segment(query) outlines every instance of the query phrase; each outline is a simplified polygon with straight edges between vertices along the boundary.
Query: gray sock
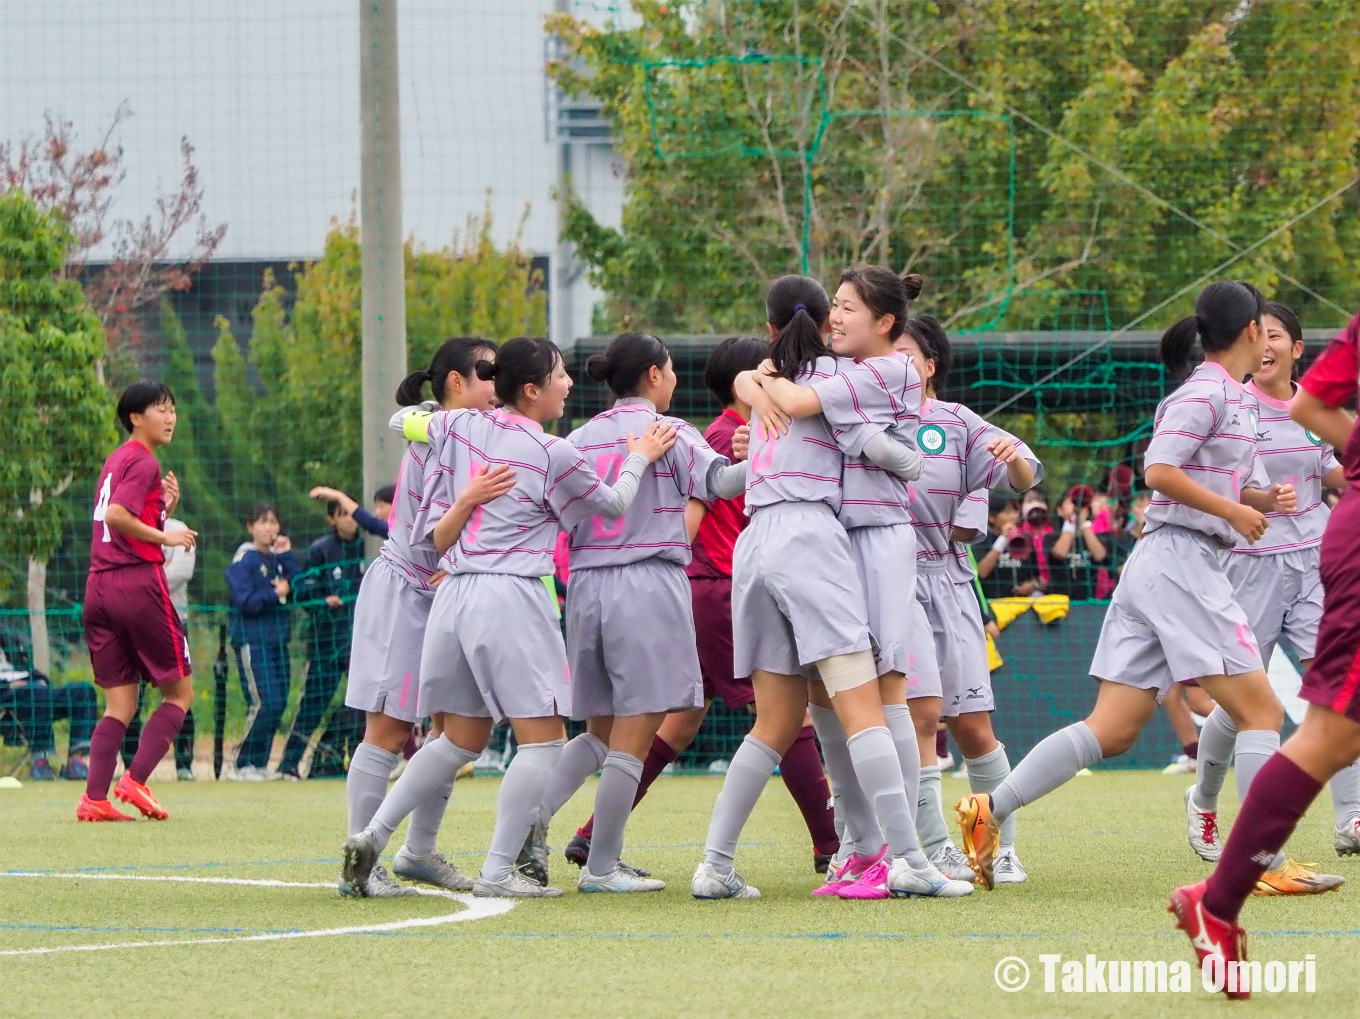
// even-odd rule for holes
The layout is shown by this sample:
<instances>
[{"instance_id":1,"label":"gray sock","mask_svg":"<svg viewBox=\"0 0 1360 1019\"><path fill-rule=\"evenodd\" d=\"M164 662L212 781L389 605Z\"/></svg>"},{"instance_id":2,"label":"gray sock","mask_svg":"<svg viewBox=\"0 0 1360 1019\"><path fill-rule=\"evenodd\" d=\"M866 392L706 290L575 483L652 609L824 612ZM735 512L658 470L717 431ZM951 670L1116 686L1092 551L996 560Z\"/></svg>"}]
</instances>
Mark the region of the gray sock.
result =
<instances>
[{"instance_id":1,"label":"gray sock","mask_svg":"<svg viewBox=\"0 0 1360 1019\"><path fill-rule=\"evenodd\" d=\"M604 877L613 871L619 860L624 842L625 828L632 811L633 803L643 771L643 762L629 754L611 750L604 761L594 805L594 826L586 868L593 876Z\"/></svg>"},{"instance_id":2,"label":"gray sock","mask_svg":"<svg viewBox=\"0 0 1360 1019\"><path fill-rule=\"evenodd\" d=\"M873 805L892 855L905 858L914 869L922 869L928 862L920 847L907 803L901 765L891 732L885 727L874 726L862 730L849 738L847 743L861 789Z\"/></svg>"},{"instance_id":3,"label":"gray sock","mask_svg":"<svg viewBox=\"0 0 1360 1019\"><path fill-rule=\"evenodd\" d=\"M1352 819L1360 816L1360 760L1334 774L1330 782L1331 792L1335 810L1336 822L1338 828L1343 826Z\"/></svg>"},{"instance_id":4,"label":"gray sock","mask_svg":"<svg viewBox=\"0 0 1360 1019\"><path fill-rule=\"evenodd\" d=\"M999 743L994 750L976 759L965 759L971 791L990 793L1011 774L1011 770L1004 745ZM1015 814L1011 812L1001 824L1000 845L1005 848L1013 847L1017 820Z\"/></svg>"},{"instance_id":5,"label":"gray sock","mask_svg":"<svg viewBox=\"0 0 1360 1019\"><path fill-rule=\"evenodd\" d=\"M754 737L747 735L732 758L722 788L716 801L705 845L705 859L721 873L731 873L737 844L742 830L762 792L781 760L780 755Z\"/></svg>"},{"instance_id":6,"label":"gray sock","mask_svg":"<svg viewBox=\"0 0 1360 1019\"><path fill-rule=\"evenodd\" d=\"M438 789L418 805L411 813L404 846L412 853L418 856L425 856L435 851L437 847L437 838L449 801L456 777L456 772Z\"/></svg>"},{"instance_id":7,"label":"gray sock","mask_svg":"<svg viewBox=\"0 0 1360 1019\"><path fill-rule=\"evenodd\" d=\"M554 769L563 752L564 740L534 744L520 744L503 778L498 796L496 821L488 854L481 870L481 876L490 881L501 881L507 878L536 818Z\"/></svg>"},{"instance_id":8,"label":"gray sock","mask_svg":"<svg viewBox=\"0 0 1360 1019\"><path fill-rule=\"evenodd\" d=\"M539 809L538 818L547 824L591 775L602 767L609 752L607 745L597 737L587 732L577 736L568 742L562 750Z\"/></svg>"},{"instance_id":9,"label":"gray sock","mask_svg":"<svg viewBox=\"0 0 1360 1019\"><path fill-rule=\"evenodd\" d=\"M991 794L993 816L1002 822L1021 806L1034 801L1066 783L1082 769L1098 763L1103 757L1098 740L1087 724L1082 721L1049 735L1031 750L1015 769Z\"/></svg>"},{"instance_id":10,"label":"gray sock","mask_svg":"<svg viewBox=\"0 0 1360 1019\"><path fill-rule=\"evenodd\" d=\"M348 834L353 837L368 826L386 795L390 774L399 756L372 744L361 743L352 755L346 779L346 793L348 808Z\"/></svg>"},{"instance_id":11,"label":"gray sock","mask_svg":"<svg viewBox=\"0 0 1360 1019\"><path fill-rule=\"evenodd\" d=\"M898 755L913 827L916 823L921 770L919 745L909 708L906 704L884 704L884 712L888 728L892 736Z\"/></svg>"},{"instance_id":12,"label":"gray sock","mask_svg":"<svg viewBox=\"0 0 1360 1019\"><path fill-rule=\"evenodd\" d=\"M402 820L424 801L452 783L458 770L467 762L476 760L479 754L457 747L442 733L439 738L429 741L412 757L403 773L390 790L368 826L367 830L373 833L380 852L385 848L393 833Z\"/></svg>"},{"instance_id":13,"label":"gray sock","mask_svg":"<svg viewBox=\"0 0 1360 1019\"><path fill-rule=\"evenodd\" d=\"M1192 802L1202 810L1216 811L1219 795L1231 764L1238 735L1238 731L1227 712L1217 704L1201 729L1197 753L1195 790Z\"/></svg>"},{"instance_id":14,"label":"gray sock","mask_svg":"<svg viewBox=\"0 0 1360 1019\"><path fill-rule=\"evenodd\" d=\"M810 712L835 793L838 813L844 821L844 835L854 844L855 852L865 856L873 856L880 852L884 845L878 819L873 807L860 786L848 747L845 732L833 709L810 705Z\"/></svg>"},{"instance_id":15,"label":"gray sock","mask_svg":"<svg viewBox=\"0 0 1360 1019\"><path fill-rule=\"evenodd\" d=\"M942 777L939 765L921 767L916 822L918 838L924 852L931 857L945 844L951 841L947 825L943 815L942 794Z\"/></svg>"},{"instance_id":16,"label":"gray sock","mask_svg":"<svg viewBox=\"0 0 1360 1019\"><path fill-rule=\"evenodd\" d=\"M1280 733L1270 730L1246 730L1240 732L1236 740L1235 763L1235 781L1240 803L1244 803L1252 782L1260 768L1280 749Z\"/></svg>"}]
</instances>

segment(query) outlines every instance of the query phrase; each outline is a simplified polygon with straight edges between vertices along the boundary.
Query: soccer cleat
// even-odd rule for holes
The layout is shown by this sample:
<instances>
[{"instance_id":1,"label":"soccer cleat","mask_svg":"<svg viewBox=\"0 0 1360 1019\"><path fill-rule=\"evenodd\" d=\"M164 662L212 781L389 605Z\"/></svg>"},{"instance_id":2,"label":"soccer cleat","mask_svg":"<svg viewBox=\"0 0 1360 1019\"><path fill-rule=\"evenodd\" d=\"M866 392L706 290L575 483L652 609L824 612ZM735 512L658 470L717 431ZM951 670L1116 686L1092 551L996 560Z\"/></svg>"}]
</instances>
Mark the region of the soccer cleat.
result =
<instances>
[{"instance_id":1,"label":"soccer cleat","mask_svg":"<svg viewBox=\"0 0 1360 1019\"><path fill-rule=\"evenodd\" d=\"M177 781L196 781L196 777L192 769L188 767L177 768L176 775Z\"/></svg>"},{"instance_id":2,"label":"soccer cleat","mask_svg":"<svg viewBox=\"0 0 1360 1019\"><path fill-rule=\"evenodd\" d=\"M878 853L872 856L866 856L852 852L843 864L833 868L829 867L826 881L810 894L816 896L839 896L841 892L858 883L874 865L884 860L887 854L887 849L885 845ZM855 895L847 897L858 898L887 897L868 895Z\"/></svg>"},{"instance_id":3,"label":"soccer cleat","mask_svg":"<svg viewBox=\"0 0 1360 1019\"><path fill-rule=\"evenodd\" d=\"M712 900L728 898L755 899L761 897L758 889L748 884L735 870L722 874L707 861L702 861L696 869L691 882L691 895L697 899Z\"/></svg>"},{"instance_id":4,"label":"soccer cleat","mask_svg":"<svg viewBox=\"0 0 1360 1019\"><path fill-rule=\"evenodd\" d=\"M357 892L361 897L369 897L369 880L377 863L379 853L374 836L366 829L346 840L342 847L342 884Z\"/></svg>"},{"instance_id":5,"label":"soccer cleat","mask_svg":"<svg viewBox=\"0 0 1360 1019\"><path fill-rule=\"evenodd\" d=\"M416 889L407 887L400 884L391 877L386 868L380 865L376 865L371 872L368 883L366 898L392 898L418 895L421 893Z\"/></svg>"},{"instance_id":6,"label":"soccer cleat","mask_svg":"<svg viewBox=\"0 0 1360 1019\"><path fill-rule=\"evenodd\" d=\"M911 867L905 858L899 857L892 860L887 879L886 886L892 896L900 898L940 897L944 898L961 897L973 894L973 884L947 878L932 864L928 864L925 870L917 870Z\"/></svg>"},{"instance_id":7,"label":"soccer cleat","mask_svg":"<svg viewBox=\"0 0 1360 1019\"><path fill-rule=\"evenodd\" d=\"M514 869L527 879L546 887L548 880L547 858L549 849L546 842L547 826L536 821L531 827L521 850L514 864Z\"/></svg>"},{"instance_id":8,"label":"soccer cleat","mask_svg":"<svg viewBox=\"0 0 1360 1019\"><path fill-rule=\"evenodd\" d=\"M1360 853L1360 817L1352 817L1336 829L1334 835L1334 847L1338 856L1355 855Z\"/></svg>"},{"instance_id":9,"label":"soccer cleat","mask_svg":"<svg viewBox=\"0 0 1360 1019\"><path fill-rule=\"evenodd\" d=\"M415 855L403 844L394 858L392 870L397 877L457 892L471 891L474 883L473 879L463 874L440 853L435 851L423 856Z\"/></svg>"},{"instance_id":10,"label":"soccer cleat","mask_svg":"<svg viewBox=\"0 0 1360 1019\"><path fill-rule=\"evenodd\" d=\"M567 860L579 867L584 868L588 859L590 844L590 838L582 835L579 831L572 836L564 850L564 855Z\"/></svg>"},{"instance_id":11,"label":"soccer cleat","mask_svg":"<svg viewBox=\"0 0 1360 1019\"><path fill-rule=\"evenodd\" d=\"M1169 764L1162 770L1162 774L1194 774L1197 769L1197 764L1195 760L1188 757L1188 755L1181 754L1176 760Z\"/></svg>"},{"instance_id":12,"label":"soccer cleat","mask_svg":"<svg viewBox=\"0 0 1360 1019\"><path fill-rule=\"evenodd\" d=\"M264 782L268 780L265 770L259 767L249 766L238 767L227 775L229 780L247 782Z\"/></svg>"},{"instance_id":13,"label":"soccer cleat","mask_svg":"<svg viewBox=\"0 0 1360 1019\"><path fill-rule=\"evenodd\" d=\"M57 778L56 773L47 757L43 756L34 759L30 768L29 778L33 781L53 781Z\"/></svg>"},{"instance_id":14,"label":"soccer cleat","mask_svg":"<svg viewBox=\"0 0 1360 1019\"><path fill-rule=\"evenodd\" d=\"M1004 847L998 851L993 867L994 880L995 884L1019 884L1027 881L1027 873L1021 864L1013 847Z\"/></svg>"},{"instance_id":15,"label":"soccer cleat","mask_svg":"<svg viewBox=\"0 0 1360 1019\"><path fill-rule=\"evenodd\" d=\"M1345 878L1338 875L1318 874L1316 863L1306 863L1287 859L1278 869L1266 870L1257 881L1251 894L1259 896L1295 896L1319 894L1337 890L1345 883Z\"/></svg>"},{"instance_id":16,"label":"soccer cleat","mask_svg":"<svg viewBox=\"0 0 1360 1019\"><path fill-rule=\"evenodd\" d=\"M1197 807L1193 797L1195 786L1186 789L1184 798L1187 818L1187 836L1190 846L1199 857L1208 862L1217 862L1221 856L1222 847L1218 832L1216 811L1206 811Z\"/></svg>"},{"instance_id":17,"label":"soccer cleat","mask_svg":"<svg viewBox=\"0 0 1360 1019\"><path fill-rule=\"evenodd\" d=\"M1204 960L1211 955L1223 960L1226 979L1226 962L1247 962L1246 933L1240 925L1223 921L1207 911L1202 904L1207 882L1201 882L1194 885L1180 887L1173 892L1167 909L1177 917L1176 926L1188 935L1202 972ZM1224 993L1230 998L1246 999L1250 997L1250 991L1228 990L1225 978Z\"/></svg>"},{"instance_id":18,"label":"soccer cleat","mask_svg":"<svg viewBox=\"0 0 1360 1019\"><path fill-rule=\"evenodd\" d=\"M976 881L976 875L969 865L967 856L950 841L946 841L930 858L930 862L945 876L950 879L972 883Z\"/></svg>"},{"instance_id":19,"label":"soccer cleat","mask_svg":"<svg viewBox=\"0 0 1360 1019\"><path fill-rule=\"evenodd\" d=\"M834 890L838 898L849 900L867 900L886 899L891 895L888 884L889 876L889 864L884 851L855 881L838 884Z\"/></svg>"},{"instance_id":20,"label":"soccer cleat","mask_svg":"<svg viewBox=\"0 0 1360 1019\"><path fill-rule=\"evenodd\" d=\"M155 798L147 787L133 779L129 772L125 772L113 789L114 797L135 807L147 818L162 820L169 819L169 813Z\"/></svg>"},{"instance_id":21,"label":"soccer cleat","mask_svg":"<svg viewBox=\"0 0 1360 1019\"><path fill-rule=\"evenodd\" d=\"M814 852L813 859L814 872L821 875L827 874L830 865L834 854L826 854Z\"/></svg>"},{"instance_id":22,"label":"soccer cleat","mask_svg":"<svg viewBox=\"0 0 1360 1019\"><path fill-rule=\"evenodd\" d=\"M990 794L980 793L963 797L955 806L956 814L962 833L963 851L967 858L969 866L980 879L986 889L993 890L995 886L993 867L1000 840L1000 825L992 815Z\"/></svg>"},{"instance_id":23,"label":"soccer cleat","mask_svg":"<svg viewBox=\"0 0 1360 1019\"><path fill-rule=\"evenodd\" d=\"M602 877L594 875L586 868L582 869L578 882L578 890L583 893L602 892L625 893L663 891L666 886L664 881L653 878L640 876L620 863L607 875Z\"/></svg>"},{"instance_id":24,"label":"soccer cleat","mask_svg":"<svg viewBox=\"0 0 1360 1019\"><path fill-rule=\"evenodd\" d=\"M529 898L548 897L560 897L563 893L561 889L542 885L525 877L522 873L513 869L503 881L491 881L480 876L474 881L472 895L481 897Z\"/></svg>"},{"instance_id":25,"label":"soccer cleat","mask_svg":"<svg viewBox=\"0 0 1360 1019\"><path fill-rule=\"evenodd\" d=\"M120 811L107 799L99 800L92 800L87 793L83 793L78 805L76 814L78 821L133 821L134 818L124 814Z\"/></svg>"},{"instance_id":26,"label":"soccer cleat","mask_svg":"<svg viewBox=\"0 0 1360 1019\"><path fill-rule=\"evenodd\" d=\"M86 781L88 777L88 761L82 754L71 754L60 770L60 775L63 779L77 781Z\"/></svg>"}]
</instances>

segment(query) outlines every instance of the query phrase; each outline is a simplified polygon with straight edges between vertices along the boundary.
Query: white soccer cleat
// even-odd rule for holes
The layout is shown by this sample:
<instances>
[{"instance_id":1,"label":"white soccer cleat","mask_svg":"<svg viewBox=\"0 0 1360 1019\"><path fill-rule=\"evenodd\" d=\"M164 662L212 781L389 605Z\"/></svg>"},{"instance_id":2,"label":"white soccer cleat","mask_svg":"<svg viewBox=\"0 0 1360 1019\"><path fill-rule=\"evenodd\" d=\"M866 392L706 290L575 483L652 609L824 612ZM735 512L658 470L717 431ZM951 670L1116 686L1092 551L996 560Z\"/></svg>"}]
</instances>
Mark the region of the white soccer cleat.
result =
<instances>
[{"instance_id":1,"label":"white soccer cleat","mask_svg":"<svg viewBox=\"0 0 1360 1019\"><path fill-rule=\"evenodd\" d=\"M418 882L452 891L463 892L472 891L474 880L463 874L438 851L419 857L403 845L395 856L393 863L393 873L406 880Z\"/></svg>"},{"instance_id":2,"label":"white soccer cleat","mask_svg":"<svg viewBox=\"0 0 1360 1019\"><path fill-rule=\"evenodd\" d=\"M1000 849L995 859L993 866L993 878L994 884L1017 884L1026 882L1028 877L1027 873L1020 862L1013 846Z\"/></svg>"},{"instance_id":3,"label":"white soccer cleat","mask_svg":"<svg viewBox=\"0 0 1360 1019\"><path fill-rule=\"evenodd\" d=\"M665 882L659 879L639 876L633 871L621 865L617 865L608 875L602 877L592 874L587 867L582 869L578 881L578 890L583 893L603 892L620 893L649 892L661 891L665 889Z\"/></svg>"},{"instance_id":4,"label":"white soccer cleat","mask_svg":"<svg viewBox=\"0 0 1360 1019\"><path fill-rule=\"evenodd\" d=\"M1197 807L1194 801L1195 786L1190 786L1185 793L1185 803L1187 819L1187 838L1192 849L1202 859L1208 862L1218 862L1222 849L1218 831L1216 811L1206 811Z\"/></svg>"},{"instance_id":5,"label":"white soccer cleat","mask_svg":"<svg viewBox=\"0 0 1360 1019\"><path fill-rule=\"evenodd\" d=\"M543 886L513 869L505 879L498 881L491 881L480 876L475 880L472 891L473 895L479 897L528 898L551 897L560 897L564 893L559 888Z\"/></svg>"},{"instance_id":6,"label":"white soccer cleat","mask_svg":"<svg viewBox=\"0 0 1360 1019\"><path fill-rule=\"evenodd\" d=\"M750 885L734 870L724 875L706 861L702 861L697 868L691 882L691 893L694 898L707 900L728 898L753 899L761 897L758 889Z\"/></svg>"},{"instance_id":7,"label":"white soccer cleat","mask_svg":"<svg viewBox=\"0 0 1360 1019\"><path fill-rule=\"evenodd\" d=\"M372 870L368 881L367 898L392 898L420 895L417 889L404 886L395 881L383 866L377 865Z\"/></svg>"},{"instance_id":8,"label":"white soccer cleat","mask_svg":"<svg viewBox=\"0 0 1360 1019\"><path fill-rule=\"evenodd\" d=\"M1334 834L1334 847L1338 856L1355 855L1360 854L1360 817L1352 817L1342 825L1337 827Z\"/></svg>"},{"instance_id":9,"label":"white soccer cleat","mask_svg":"<svg viewBox=\"0 0 1360 1019\"><path fill-rule=\"evenodd\" d=\"M970 883L976 882L976 875L970 866L966 855L950 841L946 841L943 846L930 857L930 862L948 879Z\"/></svg>"},{"instance_id":10,"label":"white soccer cleat","mask_svg":"<svg viewBox=\"0 0 1360 1019\"><path fill-rule=\"evenodd\" d=\"M256 766L245 766L236 769L228 774L229 780L247 782L263 782L268 781L268 777L264 769Z\"/></svg>"},{"instance_id":11,"label":"white soccer cleat","mask_svg":"<svg viewBox=\"0 0 1360 1019\"><path fill-rule=\"evenodd\" d=\"M941 873L934 864L928 864L925 870L914 870L903 857L895 857L892 861L887 880L888 889L891 896L908 898L933 897L951 898L970 895L974 890L972 884L948 878Z\"/></svg>"},{"instance_id":12,"label":"white soccer cleat","mask_svg":"<svg viewBox=\"0 0 1360 1019\"><path fill-rule=\"evenodd\" d=\"M1162 770L1162 774L1194 774L1197 769L1196 761L1188 757L1188 755L1182 754L1175 761L1168 765Z\"/></svg>"}]
</instances>

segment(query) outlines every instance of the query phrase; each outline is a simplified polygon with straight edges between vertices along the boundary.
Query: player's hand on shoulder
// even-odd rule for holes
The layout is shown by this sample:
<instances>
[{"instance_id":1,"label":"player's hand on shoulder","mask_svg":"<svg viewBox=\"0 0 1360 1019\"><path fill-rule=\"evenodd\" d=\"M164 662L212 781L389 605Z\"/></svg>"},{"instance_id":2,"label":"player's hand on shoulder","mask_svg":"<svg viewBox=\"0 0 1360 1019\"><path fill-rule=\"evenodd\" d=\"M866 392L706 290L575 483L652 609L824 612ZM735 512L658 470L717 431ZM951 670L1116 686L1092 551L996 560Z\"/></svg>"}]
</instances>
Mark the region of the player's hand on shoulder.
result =
<instances>
[{"instance_id":1,"label":"player's hand on shoulder","mask_svg":"<svg viewBox=\"0 0 1360 1019\"><path fill-rule=\"evenodd\" d=\"M507 493L515 486L516 474L507 464L484 465L474 473L460 497L465 499L466 503L476 506L484 504Z\"/></svg>"},{"instance_id":2,"label":"player's hand on shoulder","mask_svg":"<svg viewBox=\"0 0 1360 1019\"><path fill-rule=\"evenodd\" d=\"M639 438L630 433L627 438L628 453L641 455L650 463L654 463L675 445L677 431L674 425L658 418Z\"/></svg>"},{"instance_id":3,"label":"player's hand on shoulder","mask_svg":"<svg viewBox=\"0 0 1360 1019\"><path fill-rule=\"evenodd\" d=\"M750 425L746 424L738 427L733 433L732 441L733 461L738 462L746 461L749 451Z\"/></svg>"},{"instance_id":4,"label":"player's hand on shoulder","mask_svg":"<svg viewBox=\"0 0 1360 1019\"><path fill-rule=\"evenodd\" d=\"M1227 519L1231 526L1249 542L1253 544L1263 536L1268 526L1268 522L1264 514L1244 504L1238 503Z\"/></svg>"}]
</instances>

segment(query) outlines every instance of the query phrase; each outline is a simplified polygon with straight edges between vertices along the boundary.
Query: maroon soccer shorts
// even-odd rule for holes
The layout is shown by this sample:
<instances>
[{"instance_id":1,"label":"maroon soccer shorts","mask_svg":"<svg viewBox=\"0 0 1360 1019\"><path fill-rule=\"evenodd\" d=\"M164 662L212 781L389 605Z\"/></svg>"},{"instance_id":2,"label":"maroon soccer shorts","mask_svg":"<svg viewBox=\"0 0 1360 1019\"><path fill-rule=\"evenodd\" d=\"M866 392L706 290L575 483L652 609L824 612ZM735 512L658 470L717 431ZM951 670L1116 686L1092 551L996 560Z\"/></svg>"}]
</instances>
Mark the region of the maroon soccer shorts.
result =
<instances>
[{"instance_id":1,"label":"maroon soccer shorts","mask_svg":"<svg viewBox=\"0 0 1360 1019\"><path fill-rule=\"evenodd\" d=\"M755 699L753 687L749 679L734 679L731 595L731 578L709 578L691 577L694 622L705 699L720 697L729 708L737 708L753 703Z\"/></svg>"},{"instance_id":2,"label":"maroon soccer shorts","mask_svg":"<svg viewBox=\"0 0 1360 1019\"><path fill-rule=\"evenodd\" d=\"M97 685L108 688L137 684L142 676L158 686L173 683L192 673L186 636L170 599L162 565L151 562L89 573L82 616L84 633Z\"/></svg>"},{"instance_id":3,"label":"maroon soccer shorts","mask_svg":"<svg viewBox=\"0 0 1360 1019\"><path fill-rule=\"evenodd\" d=\"M1330 517L1321 546L1320 573L1324 588L1324 609L1313 662L1304 675L1300 696L1305 700L1331 709L1360 723L1360 599L1360 490L1352 485L1345 493Z\"/></svg>"}]
</instances>

